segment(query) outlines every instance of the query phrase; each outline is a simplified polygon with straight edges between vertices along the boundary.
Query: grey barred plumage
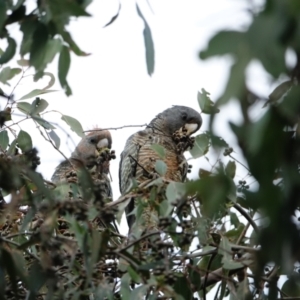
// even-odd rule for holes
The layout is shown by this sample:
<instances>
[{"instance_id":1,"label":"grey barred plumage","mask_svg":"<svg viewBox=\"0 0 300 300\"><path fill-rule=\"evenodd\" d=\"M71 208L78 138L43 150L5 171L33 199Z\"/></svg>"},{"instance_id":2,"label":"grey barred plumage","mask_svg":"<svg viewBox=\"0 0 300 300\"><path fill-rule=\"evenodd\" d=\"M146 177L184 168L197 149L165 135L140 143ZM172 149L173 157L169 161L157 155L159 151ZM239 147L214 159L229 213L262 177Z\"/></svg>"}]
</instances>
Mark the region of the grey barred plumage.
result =
<instances>
[{"instance_id":1,"label":"grey barred plumage","mask_svg":"<svg viewBox=\"0 0 300 300\"><path fill-rule=\"evenodd\" d=\"M120 190L122 195L126 194L130 189L133 177L140 183L148 179L150 174L155 173L155 164L157 160L163 160L167 167L167 171L164 177L169 180L180 182L185 180L188 168L187 162L183 154L191 145L190 141L188 137L199 129L202 123L202 119L199 113L193 109L185 106L174 106L157 115L144 130L139 131L128 138L124 149L121 155L119 171L119 180ZM127 218L129 229L133 225L135 218L130 214L134 208L134 200L131 200L126 209ZM165 150L165 157L162 159L152 147L153 143L162 146ZM143 217L148 218L151 213L147 212ZM183 140L180 136L184 136Z\"/></svg>"},{"instance_id":2,"label":"grey barred plumage","mask_svg":"<svg viewBox=\"0 0 300 300\"><path fill-rule=\"evenodd\" d=\"M112 198L112 191L109 178L109 171L110 151L112 144L112 140L110 132L106 130L102 130L96 127L95 130L84 136L74 150L69 159L62 162L56 167L51 179L56 184L73 181L77 182L77 173L81 170L88 170L94 183L101 189L102 198Z\"/></svg>"}]
</instances>

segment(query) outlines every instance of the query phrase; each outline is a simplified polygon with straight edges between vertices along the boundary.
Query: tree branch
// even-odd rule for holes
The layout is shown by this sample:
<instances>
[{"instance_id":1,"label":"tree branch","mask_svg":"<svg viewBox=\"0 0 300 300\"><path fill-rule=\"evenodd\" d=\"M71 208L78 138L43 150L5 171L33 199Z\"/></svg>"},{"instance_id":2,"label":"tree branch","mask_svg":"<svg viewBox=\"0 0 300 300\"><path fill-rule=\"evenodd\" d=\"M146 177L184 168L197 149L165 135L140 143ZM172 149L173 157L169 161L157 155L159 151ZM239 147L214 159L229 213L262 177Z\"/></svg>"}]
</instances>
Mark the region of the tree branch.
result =
<instances>
[{"instance_id":1,"label":"tree branch","mask_svg":"<svg viewBox=\"0 0 300 300\"><path fill-rule=\"evenodd\" d=\"M101 129L95 129L83 131L84 132L92 132L97 131L112 130L116 130L125 128L134 127L145 127L149 125L147 124L143 124L141 125L126 125L118 127L105 128Z\"/></svg>"},{"instance_id":2,"label":"tree branch","mask_svg":"<svg viewBox=\"0 0 300 300\"><path fill-rule=\"evenodd\" d=\"M236 203L234 203L233 206L236 210L242 214L251 225L256 233L260 232L258 227L254 221L251 217L241 206Z\"/></svg>"}]
</instances>

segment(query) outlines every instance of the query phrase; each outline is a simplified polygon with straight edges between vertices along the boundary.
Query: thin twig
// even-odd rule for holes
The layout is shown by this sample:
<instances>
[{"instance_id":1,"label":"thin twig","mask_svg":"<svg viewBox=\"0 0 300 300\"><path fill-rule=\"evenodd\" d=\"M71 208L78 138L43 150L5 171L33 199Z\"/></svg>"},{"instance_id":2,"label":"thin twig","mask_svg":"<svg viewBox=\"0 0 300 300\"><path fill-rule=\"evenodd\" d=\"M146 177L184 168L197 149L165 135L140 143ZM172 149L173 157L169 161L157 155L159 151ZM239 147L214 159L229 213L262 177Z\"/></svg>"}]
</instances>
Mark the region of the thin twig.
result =
<instances>
[{"instance_id":1,"label":"thin twig","mask_svg":"<svg viewBox=\"0 0 300 300\"><path fill-rule=\"evenodd\" d=\"M234 202L233 207L243 215L251 225L256 233L260 232L258 227L254 221L248 213L240 206L236 203L235 204Z\"/></svg>"},{"instance_id":2,"label":"thin twig","mask_svg":"<svg viewBox=\"0 0 300 300\"><path fill-rule=\"evenodd\" d=\"M23 68L22 73L22 75L16 84L13 88L7 100L7 102L5 108L8 106L9 102L9 101L11 98L15 90L20 83L21 81L25 76L26 71L31 67L27 67L25 71ZM15 101L12 103L13 104Z\"/></svg>"},{"instance_id":3,"label":"thin twig","mask_svg":"<svg viewBox=\"0 0 300 300\"><path fill-rule=\"evenodd\" d=\"M118 127L105 128L101 129L94 129L83 131L84 132L102 131L107 130L116 130L125 128L134 127L145 127L149 125L147 124L144 124L140 125L126 125Z\"/></svg>"},{"instance_id":4,"label":"thin twig","mask_svg":"<svg viewBox=\"0 0 300 300\"><path fill-rule=\"evenodd\" d=\"M136 269L138 269L138 265L130 259L125 255L122 253L119 252L121 251L115 251L115 254L120 257L129 262L131 266L132 266Z\"/></svg>"},{"instance_id":5,"label":"thin twig","mask_svg":"<svg viewBox=\"0 0 300 300\"><path fill-rule=\"evenodd\" d=\"M133 241L129 244L125 246L125 247L121 249L122 251L128 249L141 241L149 237L155 235L160 234L162 233L158 231L154 231L144 235L138 239L137 239Z\"/></svg>"},{"instance_id":6,"label":"thin twig","mask_svg":"<svg viewBox=\"0 0 300 300\"><path fill-rule=\"evenodd\" d=\"M48 132L45 129L45 131L47 135L47 138L44 134L40 128L40 126L34 121L36 123L37 127L37 128L44 139L50 143L54 148L55 149L71 164L69 165L72 165L68 158L66 157L62 151L58 149L49 136Z\"/></svg>"},{"instance_id":7,"label":"thin twig","mask_svg":"<svg viewBox=\"0 0 300 300\"><path fill-rule=\"evenodd\" d=\"M244 246L232 244L231 247L233 250L234 248L233 252L236 249L245 250L243 251L252 252L258 252L262 249L259 248L255 248Z\"/></svg>"},{"instance_id":8,"label":"thin twig","mask_svg":"<svg viewBox=\"0 0 300 300\"><path fill-rule=\"evenodd\" d=\"M138 196L138 194L136 193L131 193L120 197L118 200L110 202L105 204L105 208L108 207L113 207L118 205L130 199L131 198Z\"/></svg>"},{"instance_id":9,"label":"thin twig","mask_svg":"<svg viewBox=\"0 0 300 300\"><path fill-rule=\"evenodd\" d=\"M2 127L3 130L8 129L12 129L9 127L11 127L20 123L24 121L29 119L31 117L27 116L25 117L27 118L25 118L13 123L14 124L10 124L9 126L4 124L3 129Z\"/></svg>"},{"instance_id":10,"label":"thin twig","mask_svg":"<svg viewBox=\"0 0 300 300\"><path fill-rule=\"evenodd\" d=\"M230 154L229 155L230 159L231 158L241 165L250 173L250 169L245 165L238 160Z\"/></svg>"},{"instance_id":11,"label":"thin twig","mask_svg":"<svg viewBox=\"0 0 300 300\"><path fill-rule=\"evenodd\" d=\"M192 253L194 254L189 254L178 256L174 256L174 259L188 259L193 258L200 257L208 255L216 254L217 252L217 248L214 249L200 252Z\"/></svg>"},{"instance_id":12,"label":"thin twig","mask_svg":"<svg viewBox=\"0 0 300 300\"><path fill-rule=\"evenodd\" d=\"M239 245L243 238L244 238L247 231L250 225L250 222L247 223L247 224L243 229L236 243L238 245Z\"/></svg>"},{"instance_id":13,"label":"thin twig","mask_svg":"<svg viewBox=\"0 0 300 300\"><path fill-rule=\"evenodd\" d=\"M206 289L205 287L207 282L209 271L210 268L214 258L216 257L216 253L214 253L214 255L213 253L209 259L208 266L207 264L207 269L204 280L203 296L203 300L206 300Z\"/></svg>"},{"instance_id":14,"label":"thin twig","mask_svg":"<svg viewBox=\"0 0 300 300\"><path fill-rule=\"evenodd\" d=\"M35 233L27 232L21 232L13 234L12 234L4 237L7 239L12 238L17 236L28 235L32 235Z\"/></svg>"},{"instance_id":15,"label":"thin twig","mask_svg":"<svg viewBox=\"0 0 300 300\"><path fill-rule=\"evenodd\" d=\"M14 246L18 247L20 246L19 244L15 242L10 240L3 237L1 237L0 240L7 243L14 245ZM23 251L24 251L29 255L35 259L39 261L40 260L36 255L32 253L28 250L27 249L23 249Z\"/></svg>"}]
</instances>

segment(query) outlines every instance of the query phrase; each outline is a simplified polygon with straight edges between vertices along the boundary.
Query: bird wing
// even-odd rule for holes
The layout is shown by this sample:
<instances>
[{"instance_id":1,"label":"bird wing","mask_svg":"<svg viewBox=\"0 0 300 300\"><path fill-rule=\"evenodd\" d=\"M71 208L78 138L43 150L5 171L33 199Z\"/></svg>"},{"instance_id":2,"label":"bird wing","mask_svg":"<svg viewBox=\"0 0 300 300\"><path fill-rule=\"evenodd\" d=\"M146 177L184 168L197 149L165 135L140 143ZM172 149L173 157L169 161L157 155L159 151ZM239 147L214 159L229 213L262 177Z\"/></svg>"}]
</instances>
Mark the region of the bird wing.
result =
<instances>
[{"instance_id":1,"label":"bird wing","mask_svg":"<svg viewBox=\"0 0 300 300\"><path fill-rule=\"evenodd\" d=\"M51 181L56 184L65 180L66 180L66 174L72 170L72 167L69 161L66 160L62 162L56 167L54 172L51 178Z\"/></svg>"},{"instance_id":2,"label":"bird wing","mask_svg":"<svg viewBox=\"0 0 300 300\"><path fill-rule=\"evenodd\" d=\"M129 137L127 141L124 149L121 155L120 165L119 170L119 182L121 195L128 191L131 183L131 179L136 176L136 172L138 164L138 160L139 152L144 143L145 143L144 138L147 134L143 132L145 131L141 131L136 133Z\"/></svg>"}]
</instances>

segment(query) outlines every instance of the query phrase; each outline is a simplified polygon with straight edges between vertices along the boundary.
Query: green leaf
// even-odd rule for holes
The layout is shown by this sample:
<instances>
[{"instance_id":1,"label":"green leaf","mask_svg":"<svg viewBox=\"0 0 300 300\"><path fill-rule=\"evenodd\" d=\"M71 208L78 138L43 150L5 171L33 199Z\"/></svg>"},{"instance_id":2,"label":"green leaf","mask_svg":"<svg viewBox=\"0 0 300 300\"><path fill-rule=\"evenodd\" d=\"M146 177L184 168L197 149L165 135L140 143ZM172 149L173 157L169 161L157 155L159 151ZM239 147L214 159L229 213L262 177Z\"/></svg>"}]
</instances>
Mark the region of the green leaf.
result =
<instances>
[{"instance_id":1,"label":"green leaf","mask_svg":"<svg viewBox=\"0 0 300 300\"><path fill-rule=\"evenodd\" d=\"M129 274L127 272L121 279L121 287L120 292L123 300L124 299L132 299L131 296L131 291L130 287L131 279Z\"/></svg>"},{"instance_id":2,"label":"green leaf","mask_svg":"<svg viewBox=\"0 0 300 300\"><path fill-rule=\"evenodd\" d=\"M175 292L183 297L183 299L192 299L193 293L190 287L190 285L186 277L182 275L179 275L177 278L176 283L175 281L174 288Z\"/></svg>"},{"instance_id":3,"label":"green leaf","mask_svg":"<svg viewBox=\"0 0 300 300\"><path fill-rule=\"evenodd\" d=\"M167 165L161 160L157 160L155 163L155 169L157 173L161 176L164 176L166 173L167 169Z\"/></svg>"},{"instance_id":4,"label":"green leaf","mask_svg":"<svg viewBox=\"0 0 300 300\"><path fill-rule=\"evenodd\" d=\"M248 30L249 31L244 34L249 44L249 49L253 58L259 59L267 72L268 72L276 78L282 73L286 72L285 57L286 46L284 42L280 40L279 36L279 32L282 32L284 30L290 30L283 28L287 25L285 25L288 21L283 21L277 17L275 13L265 14L261 13L253 19L253 21Z\"/></svg>"},{"instance_id":5,"label":"green leaf","mask_svg":"<svg viewBox=\"0 0 300 300\"><path fill-rule=\"evenodd\" d=\"M222 31L217 33L214 37L210 39L207 50L203 51L200 52L199 55L201 59L206 59L210 57L218 55L231 54L235 54L237 53L239 48L243 44L247 42L245 37L245 33L236 31Z\"/></svg>"},{"instance_id":6,"label":"green leaf","mask_svg":"<svg viewBox=\"0 0 300 300\"><path fill-rule=\"evenodd\" d=\"M202 90L201 88L202 93L198 91L198 93L197 97L199 105L201 109L202 113L209 114L214 114L220 112L220 110L216 107L215 106L214 102L211 100L209 96L210 94L202 88Z\"/></svg>"},{"instance_id":7,"label":"green leaf","mask_svg":"<svg viewBox=\"0 0 300 300\"><path fill-rule=\"evenodd\" d=\"M243 231L245 227L246 226L242 223L241 223L235 228L230 230L225 233L224 232L224 237L225 236L231 241L229 242L235 243L237 242Z\"/></svg>"},{"instance_id":8,"label":"green leaf","mask_svg":"<svg viewBox=\"0 0 300 300\"><path fill-rule=\"evenodd\" d=\"M17 60L18 65L19 65L23 67L25 67L29 66L29 60L27 60L23 58L19 59L21 60Z\"/></svg>"},{"instance_id":9,"label":"green leaf","mask_svg":"<svg viewBox=\"0 0 300 300\"><path fill-rule=\"evenodd\" d=\"M160 213L159 214L160 216L165 217L169 215L172 211L174 207L169 201L165 199L166 200L164 200L160 203L159 210Z\"/></svg>"},{"instance_id":10,"label":"green leaf","mask_svg":"<svg viewBox=\"0 0 300 300\"><path fill-rule=\"evenodd\" d=\"M19 74L22 70L19 68L14 68L6 67L2 69L0 73L0 82L6 84L8 80L12 79L15 75Z\"/></svg>"},{"instance_id":11,"label":"green leaf","mask_svg":"<svg viewBox=\"0 0 300 300\"><path fill-rule=\"evenodd\" d=\"M185 195L186 191L186 187L184 183L178 182L171 182L167 187L166 192L166 196L170 204L175 203L176 203L176 201L180 199Z\"/></svg>"},{"instance_id":12,"label":"green leaf","mask_svg":"<svg viewBox=\"0 0 300 300\"><path fill-rule=\"evenodd\" d=\"M199 174L199 178L202 178L212 175L212 172L209 171L201 168L199 170L198 176Z\"/></svg>"},{"instance_id":13,"label":"green leaf","mask_svg":"<svg viewBox=\"0 0 300 300\"><path fill-rule=\"evenodd\" d=\"M1 151L7 150L6 149L9 143L9 139L8 134L6 130L4 130L0 132L0 145Z\"/></svg>"},{"instance_id":14,"label":"green leaf","mask_svg":"<svg viewBox=\"0 0 300 300\"><path fill-rule=\"evenodd\" d=\"M12 59L15 54L16 50L16 45L17 47L15 40L10 37L7 37L8 46L7 47L3 54L1 55L0 60L0 64L2 64L6 63L10 60Z\"/></svg>"},{"instance_id":15,"label":"green leaf","mask_svg":"<svg viewBox=\"0 0 300 300\"><path fill-rule=\"evenodd\" d=\"M201 212L203 216L211 218L223 214L226 208L226 200L231 187L230 178L229 178L223 174L218 174L211 176L207 176L197 180L188 182L186 183L186 187L188 194L192 194L196 193L200 199L202 205Z\"/></svg>"},{"instance_id":16,"label":"green leaf","mask_svg":"<svg viewBox=\"0 0 300 300\"><path fill-rule=\"evenodd\" d=\"M15 141L14 139L12 143L11 143L7 152L7 155L14 155L17 141L17 139L15 139Z\"/></svg>"},{"instance_id":17,"label":"green leaf","mask_svg":"<svg viewBox=\"0 0 300 300\"><path fill-rule=\"evenodd\" d=\"M272 93L269 96L269 101L273 103L276 102L280 101L290 90L293 84L294 83L290 80L289 80L282 83L274 89Z\"/></svg>"},{"instance_id":18,"label":"green leaf","mask_svg":"<svg viewBox=\"0 0 300 300\"><path fill-rule=\"evenodd\" d=\"M28 115L30 115L32 108L31 104L27 102L18 102L17 104L17 108L22 112Z\"/></svg>"},{"instance_id":19,"label":"green leaf","mask_svg":"<svg viewBox=\"0 0 300 300\"><path fill-rule=\"evenodd\" d=\"M162 146L158 144L152 144L151 147L159 156L162 159L164 159L166 154L165 148Z\"/></svg>"},{"instance_id":20,"label":"green leaf","mask_svg":"<svg viewBox=\"0 0 300 300\"><path fill-rule=\"evenodd\" d=\"M9 276L9 280L12 285L12 288L16 293L17 289L17 276L15 266L15 264L13 260L12 253L8 250L4 248L2 248L1 251L0 263L1 267L1 273L4 272L4 268L6 269Z\"/></svg>"},{"instance_id":21,"label":"green leaf","mask_svg":"<svg viewBox=\"0 0 300 300\"><path fill-rule=\"evenodd\" d=\"M43 75L44 76L49 76L50 78L50 80L47 86L43 88L43 90L47 90L53 86L55 82L55 77L52 73L48 72L44 72Z\"/></svg>"},{"instance_id":22,"label":"green leaf","mask_svg":"<svg viewBox=\"0 0 300 300\"><path fill-rule=\"evenodd\" d=\"M25 54L29 53L31 48L32 42L32 37L39 23L37 20L29 19L25 19L20 25L20 29L23 33L23 37L20 50L20 53L22 57L26 55Z\"/></svg>"},{"instance_id":23,"label":"green leaf","mask_svg":"<svg viewBox=\"0 0 300 300\"><path fill-rule=\"evenodd\" d=\"M139 8L138 4L136 4L137 11L139 16L140 16L144 23L144 29L143 33L145 46L146 55L147 71L149 76L151 76L152 75L154 71L155 61L155 53L153 40L151 30L149 26L140 9Z\"/></svg>"},{"instance_id":24,"label":"green leaf","mask_svg":"<svg viewBox=\"0 0 300 300\"><path fill-rule=\"evenodd\" d=\"M141 285L133 290L131 294L130 299L144 299L144 297L147 293L147 290L148 292L150 286L146 284L142 285Z\"/></svg>"},{"instance_id":25,"label":"green leaf","mask_svg":"<svg viewBox=\"0 0 300 300\"><path fill-rule=\"evenodd\" d=\"M75 132L78 136L83 137L85 136L83 129L79 121L72 117L65 115L64 115L60 118L64 121L70 126L71 130Z\"/></svg>"},{"instance_id":26,"label":"green leaf","mask_svg":"<svg viewBox=\"0 0 300 300\"><path fill-rule=\"evenodd\" d=\"M237 213L234 213L230 212L230 221L233 226L234 224L235 229L236 228L239 226L240 222L236 214Z\"/></svg>"},{"instance_id":27,"label":"green leaf","mask_svg":"<svg viewBox=\"0 0 300 300\"><path fill-rule=\"evenodd\" d=\"M221 137L213 135L208 132L205 133L208 134L210 138L212 146L214 147L221 148L225 148L229 146L227 142Z\"/></svg>"},{"instance_id":28,"label":"green leaf","mask_svg":"<svg viewBox=\"0 0 300 300\"><path fill-rule=\"evenodd\" d=\"M16 141L17 139L17 142L23 153L24 152L28 150L32 149L32 141L30 135L26 132L22 130L21 130L18 135Z\"/></svg>"},{"instance_id":29,"label":"green leaf","mask_svg":"<svg viewBox=\"0 0 300 300\"><path fill-rule=\"evenodd\" d=\"M235 177L236 169L236 165L235 161L229 161L226 166L225 169L225 171L226 175L233 179Z\"/></svg>"},{"instance_id":30,"label":"green leaf","mask_svg":"<svg viewBox=\"0 0 300 300\"><path fill-rule=\"evenodd\" d=\"M32 119L42 126L44 128L49 130L51 129L55 129L55 127L50 123L44 119L39 116L35 115L30 116L32 117Z\"/></svg>"},{"instance_id":31,"label":"green leaf","mask_svg":"<svg viewBox=\"0 0 300 300\"><path fill-rule=\"evenodd\" d=\"M43 71L46 66L45 61L44 63L45 55L47 49L48 35L48 31L47 26L40 22L38 22L38 23L32 37L32 42L30 50L30 55L29 62L30 60L30 65L34 66L37 71Z\"/></svg>"},{"instance_id":32,"label":"green leaf","mask_svg":"<svg viewBox=\"0 0 300 300\"><path fill-rule=\"evenodd\" d=\"M227 237L223 236L221 240L220 246L218 250L218 253L223 256L222 260L223 266L224 269L229 270L236 269L244 267L244 264L240 262L236 261L233 260L231 252L232 252L231 245Z\"/></svg>"},{"instance_id":33,"label":"green leaf","mask_svg":"<svg viewBox=\"0 0 300 300\"><path fill-rule=\"evenodd\" d=\"M29 287L33 294L39 291L40 289L45 283L47 279L46 273L45 273L40 264L36 261L32 264L32 265L30 269L29 276L28 275L29 283Z\"/></svg>"},{"instance_id":34,"label":"green leaf","mask_svg":"<svg viewBox=\"0 0 300 300\"><path fill-rule=\"evenodd\" d=\"M0 32L1 34L2 30L7 18L7 1L1 0L0 3Z\"/></svg>"},{"instance_id":35,"label":"green leaf","mask_svg":"<svg viewBox=\"0 0 300 300\"><path fill-rule=\"evenodd\" d=\"M0 112L0 127L2 127L5 123L6 122L12 120L11 117L11 112L10 108L6 108L5 110L1 111Z\"/></svg>"},{"instance_id":36,"label":"green leaf","mask_svg":"<svg viewBox=\"0 0 300 300\"><path fill-rule=\"evenodd\" d=\"M44 111L48 106L49 105L47 101L43 99L41 99L37 97L32 103L31 106L31 114L38 114Z\"/></svg>"},{"instance_id":37,"label":"green leaf","mask_svg":"<svg viewBox=\"0 0 300 300\"><path fill-rule=\"evenodd\" d=\"M69 48L65 46L63 46L59 57L59 64L58 69L59 67L58 74L59 80L61 85L64 89L67 96L71 95L73 93L72 92L67 82L66 78L69 70L70 64L70 57Z\"/></svg>"},{"instance_id":38,"label":"green leaf","mask_svg":"<svg viewBox=\"0 0 300 300\"><path fill-rule=\"evenodd\" d=\"M198 228L198 238L201 245L206 245L208 242L208 236L209 220L206 218L200 217L198 218L197 219L197 223L199 224L197 230ZM204 249L203 247L203 251L206 251ZM208 247L210 247L209 245Z\"/></svg>"},{"instance_id":39,"label":"green leaf","mask_svg":"<svg viewBox=\"0 0 300 300\"><path fill-rule=\"evenodd\" d=\"M82 51L74 41L72 37L69 32L65 31L63 31L62 33L61 31L62 38L63 36L64 41L68 43L70 48L76 55L81 56L89 56L90 54L83 51Z\"/></svg>"},{"instance_id":40,"label":"green leaf","mask_svg":"<svg viewBox=\"0 0 300 300\"><path fill-rule=\"evenodd\" d=\"M300 287L299 278L293 278L293 277L291 278L286 280L283 285L281 289L282 292L288 297L300 297Z\"/></svg>"},{"instance_id":41,"label":"green leaf","mask_svg":"<svg viewBox=\"0 0 300 300\"><path fill-rule=\"evenodd\" d=\"M55 131L52 130L48 133L50 137L54 142L56 147L59 149L60 145L60 139L58 135L57 135Z\"/></svg>"},{"instance_id":42,"label":"green leaf","mask_svg":"<svg viewBox=\"0 0 300 300\"><path fill-rule=\"evenodd\" d=\"M49 39L47 42L46 50L44 59L44 63L46 63L47 64L52 62L57 53L60 53L63 45L61 39Z\"/></svg>"},{"instance_id":43,"label":"green leaf","mask_svg":"<svg viewBox=\"0 0 300 300\"><path fill-rule=\"evenodd\" d=\"M117 12L116 15L113 16L110 21L106 24L104 24L106 25L102 27L104 28L110 25L118 18L120 11L121 7L121 3L119 1L119 7Z\"/></svg>"},{"instance_id":44,"label":"green leaf","mask_svg":"<svg viewBox=\"0 0 300 300\"><path fill-rule=\"evenodd\" d=\"M133 281L136 283L140 283L141 281L140 275L130 266L128 266L128 270L127 268L128 273Z\"/></svg>"},{"instance_id":45,"label":"green leaf","mask_svg":"<svg viewBox=\"0 0 300 300\"><path fill-rule=\"evenodd\" d=\"M201 134L195 137L195 143L192 149L188 151L191 153L191 154L193 158L198 158L204 155L208 152L209 148L209 139L207 135L205 134Z\"/></svg>"},{"instance_id":46,"label":"green leaf","mask_svg":"<svg viewBox=\"0 0 300 300\"><path fill-rule=\"evenodd\" d=\"M240 54L240 59L235 62L232 66L230 71L230 75L226 86L225 91L221 97L216 101L217 105L222 105L226 104L229 100L233 98L240 99L245 99L247 91L246 88L246 84L245 71L247 67L251 60L251 59L248 54L241 51L244 49L240 49L241 53Z\"/></svg>"},{"instance_id":47,"label":"green leaf","mask_svg":"<svg viewBox=\"0 0 300 300\"><path fill-rule=\"evenodd\" d=\"M38 89L34 89L34 90L20 98L19 100L23 100L35 97L39 95L44 94L55 92L58 90L50 90Z\"/></svg>"}]
</instances>

